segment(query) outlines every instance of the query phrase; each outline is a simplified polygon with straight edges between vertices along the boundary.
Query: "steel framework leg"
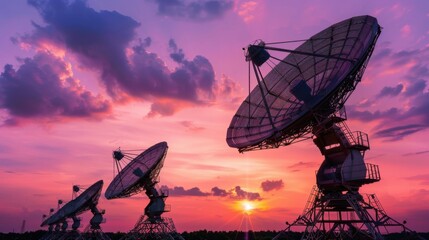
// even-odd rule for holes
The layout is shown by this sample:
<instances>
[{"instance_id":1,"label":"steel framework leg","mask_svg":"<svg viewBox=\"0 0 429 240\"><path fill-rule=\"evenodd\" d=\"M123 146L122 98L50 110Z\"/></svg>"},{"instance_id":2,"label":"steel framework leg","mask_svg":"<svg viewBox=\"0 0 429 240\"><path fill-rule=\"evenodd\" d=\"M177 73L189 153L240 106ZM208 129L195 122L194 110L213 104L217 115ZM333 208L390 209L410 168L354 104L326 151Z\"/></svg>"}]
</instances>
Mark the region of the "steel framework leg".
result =
<instances>
[{"instance_id":1,"label":"steel framework leg","mask_svg":"<svg viewBox=\"0 0 429 240\"><path fill-rule=\"evenodd\" d=\"M142 215L135 225L134 229L132 230L122 239L127 240L137 240L135 239L144 240L185 240L177 232L175 228L174 224L171 218L162 218L156 221L151 221L143 215Z\"/></svg>"},{"instance_id":2,"label":"steel framework leg","mask_svg":"<svg viewBox=\"0 0 429 240\"><path fill-rule=\"evenodd\" d=\"M320 192L316 194L312 193L315 199L309 200L310 206L306 207L304 213L299 217L283 231L276 236L273 240L290 239L297 239L296 235L292 231L292 227L300 226L305 228L301 238L307 240L349 239L368 240L384 240L382 230L385 230L384 234L388 234L387 229L391 227L399 227L402 231L403 239L423 239L403 224L391 218L387 215L374 195L367 195L366 201L363 196L356 192L321 194Z\"/></svg>"}]
</instances>

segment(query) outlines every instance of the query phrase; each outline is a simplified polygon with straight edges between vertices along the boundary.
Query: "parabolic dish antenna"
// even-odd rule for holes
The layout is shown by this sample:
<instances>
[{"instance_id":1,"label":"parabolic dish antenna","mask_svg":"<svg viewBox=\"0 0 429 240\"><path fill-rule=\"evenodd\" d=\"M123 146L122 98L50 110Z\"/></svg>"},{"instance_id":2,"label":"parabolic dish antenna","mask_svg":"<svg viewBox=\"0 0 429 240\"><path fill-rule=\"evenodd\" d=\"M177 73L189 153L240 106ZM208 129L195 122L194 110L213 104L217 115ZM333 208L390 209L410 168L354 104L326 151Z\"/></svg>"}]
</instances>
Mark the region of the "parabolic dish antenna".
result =
<instances>
[{"instance_id":1,"label":"parabolic dish antenna","mask_svg":"<svg viewBox=\"0 0 429 240\"><path fill-rule=\"evenodd\" d=\"M241 152L271 148L288 145L311 137L325 159L316 173L317 186L314 187L303 212L299 217L274 239L289 239L292 227L299 226L304 231L301 239L383 239L383 231L392 226L413 237L413 232L401 223L388 216L374 194L363 196L359 193L359 188L366 184L371 184L381 180L378 166L364 161L365 151L370 149L368 135L359 131L351 132L346 123L344 104L362 77L381 31L376 18L369 16L358 16L337 23L316 34L292 51L285 48L271 47L274 43L269 44L261 41L247 47L246 58L249 63L249 80L251 64L258 84L241 105L234 116L227 131L226 140L229 146L236 148ZM275 53L290 53L285 57L277 57ZM268 69L268 73L263 76L262 71Z\"/></svg>"},{"instance_id":2,"label":"parabolic dish antenna","mask_svg":"<svg viewBox=\"0 0 429 240\"><path fill-rule=\"evenodd\" d=\"M106 219L103 219L104 210L99 211L97 207L103 184L103 180L100 180L83 191L73 199L60 208L52 215L44 221L41 226L49 225L50 227L47 239L95 239L110 240L110 238L101 231L100 224ZM82 235L77 231L80 226L81 219L77 216L88 210L90 210L93 215L90 221L90 225L86 229L84 235ZM67 219L73 219L72 231L66 232L68 226ZM78 192L82 190L80 186L75 185L73 188L73 195L78 194ZM55 233L51 232L53 224L56 226ZM61 224L62 232L58 232Z\"/></svg>"},{"instance_id":3,"label":"parabolic dish antenna","mask_svg":"<svg viewBox=\"0 0 429 240\"><path fill-rule=\"evenodd\" d=\"M71 218L72 216L76 216L90 209L98 204L99 197L100 197L103 184L103 180L100 180L92 185L79 195L78 197L67 203L62 207L54 214L43 222L42 226L55 224L61 222L67 218Z\"/></svg>"},{"instance_id":4,"label":"parabolic dish antenna","mask_svg":"<svg viewBox=\"0 0 429 240\"><path fill-rule=\"evenodd\" d=\"M107 199L123 198L131 196L143 191L150 200L149 204L144 208L144 213L137 222L134 227L127 235L124 239L149 239L147 240L158 239L184 240L177 232L171 218L167 218L160 216L165 212L171 211L169 205L165 205L165 201L168 196L168 192L156 189L156 184L159 182L158 177L162 168L167 154L168 146L166 142L160 142L145 150L138 155L131 153L135 150L122 150L120 149L113 151L113 156L118 172L107 189L105 195ZM124 160L131 160L121 171L119 166L123 164Z\"/></svg>"},{"instance_id":5,"label":"parabolic dish antenna","mask_svg":"<svg viewBox=\"0 0 429 240\"><path fill-rule=\"evenodd\" d=\"M368 16L360 16L342 21L329 27L313 36L294 50L290 50L272 47L262 42L247 47L246 60L251 61L259 83L239 107L228 128L226 140L229 146L243 151L276 147L289 144L300 139L311 132L311 126L315 121L314 116L318 114L324 117L340 109L361 78L367 62L372 52L380 31L380 27L374 17ZM266 62L270 66L276 64L266 76L262 76L259 67ZM290 52L285 58L281 59L271 56L268 51Z\"/></svg>"},{"instance_id":6,"label":"parabolic dish antenna","mask_svg":"<svg viewBox=\"0 0 429 240\"><path fill-rule=\"evenodd\" d=\"M164 160L166 156L168 147L166 142L160 142L141 153L136 157L118 173L106 190L105 195L106 199L123 198L139 193L144 190L147 185L153 184L158 176L163 165ZM115 151L114 153L119 154L115 158L124 157L121 152Z\"/></svg>"},{"instance_id":7,"label":"parabolic dish antenna","mask_svg":"<svg viewBox=\"0 0 429 240\"><path fill-rule=\"evenodd\" d=\"M41 225L40 226L42 227L50 225L48 223L48 222L52 216L55 210L52 207L49 212L49 215L45 215L45 213L42 218L43 220Z\"/></svg>"}]
</instances>

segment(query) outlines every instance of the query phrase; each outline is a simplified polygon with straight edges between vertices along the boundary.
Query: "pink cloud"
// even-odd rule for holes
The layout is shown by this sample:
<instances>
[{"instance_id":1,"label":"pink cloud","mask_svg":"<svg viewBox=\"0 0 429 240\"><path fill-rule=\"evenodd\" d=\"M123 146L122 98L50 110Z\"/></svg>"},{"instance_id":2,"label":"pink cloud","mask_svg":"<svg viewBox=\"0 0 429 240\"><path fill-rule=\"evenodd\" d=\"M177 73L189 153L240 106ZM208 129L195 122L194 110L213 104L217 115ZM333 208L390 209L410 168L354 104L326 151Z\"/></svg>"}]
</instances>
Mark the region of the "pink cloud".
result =
<instances>
[{"instance_id":1,"label":"pink cloud","mask_svg":"<svg viewBox=\"0 0 429 240\"><path fill-rule=\"evenodd\" d=\"M404 16L408 11L409 13L409 9L403 5L399 3L395 3L397 4L392 5L389 10L393 15L396 18L400 18Z\"/></svg>"},{"instance_id":2,"label":"pink cloud","mask_svg":"<svg viewBox=\"0 0 429 240\"><path fill-rule=\"evenodd\" d=\"M244 20L244 22L248 23L254 20L255 16L255 12L257 8L258 4L256 1L247 1L240 4L239 4L237 12L240 17Z\"/></svg>"},{"instance_id":3,"label":"pink cloud","mask_svg":"<svg viewBox=\"0 0 429 240\"><path fill-rule=\"evenodd\" d=\"M400 31L401 31L402 36L406 37L410 36L412 30L410 25L408 24L407 24L403 26Z\"/></svg>"},{"instance_id":4,"label":"pink cloud","mask_svg":"<svg viewBox=\"0 0 429 240\"><path fill-rule=\"evenodd\" d=\"M204 127L197 126L194 122L190 121L181 121L180 124L181 125L187 129L188 131L195 132L199 132L205 129Z\"/></svg>"}]
</instances>

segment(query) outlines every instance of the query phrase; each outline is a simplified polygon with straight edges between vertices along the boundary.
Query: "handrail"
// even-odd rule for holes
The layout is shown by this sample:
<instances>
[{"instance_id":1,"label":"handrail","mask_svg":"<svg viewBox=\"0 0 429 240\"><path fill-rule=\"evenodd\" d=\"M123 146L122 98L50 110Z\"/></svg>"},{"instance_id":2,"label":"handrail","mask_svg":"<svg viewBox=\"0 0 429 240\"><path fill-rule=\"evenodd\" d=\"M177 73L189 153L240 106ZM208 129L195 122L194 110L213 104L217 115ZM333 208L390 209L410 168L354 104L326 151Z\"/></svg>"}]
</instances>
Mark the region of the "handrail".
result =
<instances>
[{"instance_id":1,"label":"handrail","mask_svg":"<svg viewBox=\"0 0 429 240\"><path fill-rule=\"evenodd\" d=\"M367 163L366 164L352 165L347 165L342 167L341 170L343 176L344 176L344 172L349 171L351 171L351 168L354 168L353 173L359 176L364 170L366 175L362 178L348 179L351 181L362 180L366 180L379 181L381 178L378 165ZM357 171L357 169L362 169L361 171ZM361 166L365 165L365 167Z\"/></svg>"}]
</instances>

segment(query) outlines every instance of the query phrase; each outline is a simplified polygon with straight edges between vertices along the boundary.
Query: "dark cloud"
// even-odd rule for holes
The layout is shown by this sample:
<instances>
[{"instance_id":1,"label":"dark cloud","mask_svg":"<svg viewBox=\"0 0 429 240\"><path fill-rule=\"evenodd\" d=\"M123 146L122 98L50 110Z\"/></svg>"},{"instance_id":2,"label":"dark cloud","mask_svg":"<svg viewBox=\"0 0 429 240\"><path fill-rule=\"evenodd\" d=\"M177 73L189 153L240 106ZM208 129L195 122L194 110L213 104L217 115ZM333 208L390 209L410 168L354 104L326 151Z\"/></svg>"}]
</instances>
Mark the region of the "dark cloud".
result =
<instances>
[{"instance_id":1,"label":"dark cloud","mask_svg":"<svg viewBox=\"0 0 429 240\"><path fill-rule=\"evenodd\" d=\"M171 52L170 56L174 61L178 63L182 63L184 59L185 55L184 56L183 50L178 48L174 40L172 39L170 39L169 43L169 47Z\"/></svg>"},{"instance_id":2,"label":"dark cloud","mask_svg":"<svg viewBox=\"0 0 429 240\"><path fill-rule=\"evenodd\" d=\"M169 187L164 185L160 187L163 190L168 190L169 194L172 196L209 196L210 194L211 193L202 192L198 187L194 187L189 189L185 189L185 188L180 186L176 186L173 188L167 188Z\"/></svg>"},{"instance_id":3,"label":"dark cloud","mask_svg":"<svg viewBox=\"0 0 429 240\"><path fill-rule=\"evenodd\" d=\"M284 186L284 184L282 180L281 179L279 180L267 180L261 183L261 189L262 187L263 191L268 192L274 190L279 190L283 188Z\"/></svg>"},{"instance_id":4,"label":"dark cloud","mask_svg":"<svg viewBox=\"0 0 429 240\"><path fill-rule=\"evenodd\" d=\"M207 196L228 197L232 199L242 200L246 199L252 201L258 200L262 200L260 194L255 192L250 192L243 190L239 185L234 188L229 190L222 189L218 187L213 187L210 193L201 191L198 187L194 187L189 189L185 189L184 187L178 186L173 187L175 188L170 188L166 185L161 186L161 190L167 190L171 196L200 196L198 197Z\"/></svg>"},{"instance_id":5,"label":"dark cloud","mask_svg":"<svg viewBox=\"0 0 429 240\"><path fill-rule=\"evenodd\" d=\"M384 138L391 141L400 140L412 134L426 130L429 126L429 115L427 109L429 109L429 93L427 89L427 83L429 75L429 47L417 50L395 52L389 48L385 48L378 51L371 63L381 69L385 69L391 75L390 71L397 71L398 68L408 66L407 71L401 72L402 82L393 87L388 86L383 89L371 99L364 102L370 104L350 106L348 113L351 118L360 120L365 122L372 121L377 121L377 125L375 129L375 137ZM363 108L376 103L380 97L388 97L394 98L398 101L392 101L403 104L389 108L384 108L387 110L376 110L370 111Z\"/></svg>"},{"instance_id":6,"label":"dark cloud","mask_svg":"<svg viewBox=\"0 0 429 240\"><path fill-rule=\"evenodd\" d=\"M230 195L229 194L226 190L218 188L219 187L213 187L211 190L213 196L225 197Z\"/></svg>"},{"instance_id":7,"label":"dark cloud","mask_svg":"<svg viewBox=\"0 0 429 240\"><path fill-rule=\"evenodd\" d=\"M404 87L402 84L399 84L395 87L384 87L380 92L378 95L378 97L395 96L396 96L400 93Z\"/></svg>"},{"instance_id":8,"label":"dark cloud","mask_svg":"<svg viewBox=\"0 0 429 240\"><path fill-rule=\"evenodd\" d=\"M42 45L48 43L62 48L66 48L74 53L78 56L82 66L91 69L101 70L102 78L109 92L112 96L117 97L118 93L114 90L118 87L124 87L121 81L117 81L118 78L128 78L131 74L131 70L127 62L127 58L125 54L125 49L135 37L135 30L140 24L131 18L114 11L103 11L97 12L93 9L88 7L84 1L80 0L73 1L63 0L29 0L28 3L37 9L47 25L43 27L35 24L35 32L31 35L24 36L21 40L34 45Z\"/></svg>"},{"instance_id":9,"label":"dark cloud","mask_svg":"<svg viewBox=\"0 0 429 240\"><path fill-rule=\"evenodd\" d=\"M151 0L156 3L158 8L158 13L159 15L194 21L207 21L217 19L221 17L228 11L233 10L234 2L231 0L200 0L196 1L176 0Z\"/></svg>"},{"instance_id":10,"label":"dark cloud","mask_svg":"<svg viewBox=\"0 0 429 240\"><path fill-rule=\"evenodd\" d=\"M404 154L402 155L405 156L418 155L425 154L429 153L429 150L425 150L427 151L422 151L410 153Z\"/></svg>"},{"instance_id":11,"label":"dark cloud","mask_svg":"<svg viewBox=\"0 0 429 240\"><path fill-rule=\"evenodd\" d=\"M384 48L383 48L378 51L374 52L374 53L371 59L372 65L374 61L379 62L377 61L382 61L386 58L391 56L392 54L392 49L386 47Z\"/></svg>"},{"instance_id":12,"label":"dark cloud","mask_svg":"<svg viewBox=\"0 0 429 240\"><path fill-rule=\"evenodd\" d=\"M404 137L409 135L420 131L427 128L427 126L425 126L414 124L409 124L411 125L407 125L397 126L389 128L385 128L379 131L376 131L375 134L376 137L388 138L392 140L396 140L403 139Z\"/></svg>"},{"instance_id":13,"label":"dark cloud","mask_svg":"<svg viewBox=\"0 0 429 240\"><path fill-rule=\"evenodd\" d=\"M191 59L187 59L183 50L179 48L173 38L169 42L170 56L178 66L172 71L157 54L146 50L152 44L152 39L148 37L142 40L136 36L136 30L141 24L130 17L121 14L115 11L96 11L88 6L85 0L28 0L29 4L36 8L44 21L45 25L33 24L34 32L13 39L17 43L24 43L33 47L39 51L62 51L73 56L77 61L80 67L99 73L99 79L109 95L116 102L122 103L132 100L147 101L152 103L148 116L169 116L184 108L201 105L206 105L213 101L219 88L212 65L208 59L198 55ZM185 4L194 11L196 19L206 14L207 18L220 15L223 9L232 4L233 2L212 1ZM169 1L160 1L160 5L170 5ZM206 9L202 6L212 6ZM14 119L9 119L12 125Z\"/></svg>"},{"instance_id":14,"label":"dark cloud","mask_svg":"<svg viewBox=\"0 0 429 240\"><path fill-rule=\"evenodd\" d=\"M27 58L22 60L22 65L16 70L10 65L6 65L0 77L0 108L7 110L11 118L5 123L16 123L21 120L33 118L48 119L53 118L57 120L60 118L80 118L84 117L95 118L110 113L111 107L110 103L100 96L96 96L81 86L78 80L74 78L66 63L62 60L48 53L39 52L32 58Z\"/></svg>"},{"instance_id":15,"label":"dark cloud","mask_svg":"<svg viewBox=\"0 0 429 240\"><path fill-rule=\"evenodd\" d=\"M408 97L411 97L416 95L417 94L421 94L424 90L426 87L426 82L425 80L417 79L411 84L409 84L405 90L404 95Z\"/></svg>"},{"instance_id":16,"label":"dark cloud","mask_svg":"<svg viewBox=\"0 0 429 240\"><path fill-rule=\"evenodd\" d=\"M237 186L232 190L231 191L232 195L230 195L234 198L239 199L244 199L252 201L257 200L262 200L262 199L259 193L249 192L248 192L244 190L239 186Z\"/></svg>"},{"instance_id":17,"label":"dark cloud","mask_svg":"<svg viewBox=\"0 0 429 240\"><path fill-rule=\"evenodd\" d=\"M373 120L383 119L391 117L393 118L397 118L401 115L399 109L395 108L391 108L385 111L373 111L375 112L367 111L360 111L353 106L346 108L348 109L348 113L353 119L357 119L363 121L375 121Z\"/></svg>"}]
</instances>

